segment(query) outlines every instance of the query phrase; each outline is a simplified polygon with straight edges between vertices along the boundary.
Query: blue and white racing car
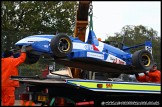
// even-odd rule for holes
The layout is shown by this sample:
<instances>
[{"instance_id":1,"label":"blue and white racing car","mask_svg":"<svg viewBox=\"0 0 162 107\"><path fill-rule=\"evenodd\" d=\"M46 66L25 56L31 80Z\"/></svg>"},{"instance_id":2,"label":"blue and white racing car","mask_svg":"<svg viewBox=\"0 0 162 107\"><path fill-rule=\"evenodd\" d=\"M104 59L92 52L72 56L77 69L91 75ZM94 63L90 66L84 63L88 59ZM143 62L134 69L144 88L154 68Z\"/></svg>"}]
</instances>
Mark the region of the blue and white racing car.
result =
<instances>
[{"instance_id":1,"label":"blue and white racing car","mask_svg":"<svg viewBox=\"0 0 162 107\"><path fill-rule=\"evenodd\" d=\"M75 37L71 36L67 36L66 34L62 33L60 33L56 35L35 35L26 37L18 41L18 42L14 44L19 47L23 45L31 45L32 49L32 51L28 51L27 53L27 57L25 63L27 64L31 64L35 63L39 60L40 56L45 54L50 56L53 57L55 62L66 66L73 67L96 72L120 73L129 73L127 74L139 73L144 72L150 69L153 65L154 61L151 52L152 54L152 43L149 41L145 41L145 43L134 46L129 47L123 46L120 48L111 45L98 40L95 35L94 31L89 31L89 34L86 42L84 42ZM135 48L140 46L145 46L145 49L139 50L132 54L128 51L132 48Z\"/></svg>"}]
</instances>

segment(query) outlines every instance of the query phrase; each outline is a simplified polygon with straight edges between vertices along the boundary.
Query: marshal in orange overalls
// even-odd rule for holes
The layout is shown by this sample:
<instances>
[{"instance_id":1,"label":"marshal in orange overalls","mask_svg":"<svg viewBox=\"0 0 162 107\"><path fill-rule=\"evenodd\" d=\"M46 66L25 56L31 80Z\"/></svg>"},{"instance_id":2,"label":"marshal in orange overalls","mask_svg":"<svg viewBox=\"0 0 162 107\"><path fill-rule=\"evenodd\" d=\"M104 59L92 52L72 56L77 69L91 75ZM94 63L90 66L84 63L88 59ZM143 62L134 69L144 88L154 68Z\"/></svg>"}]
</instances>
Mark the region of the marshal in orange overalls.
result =
<instances>
[{"instance_id":1,"label":"marshal in orange overalls","mask_svg":"<svg viewBox=\"0 0 162 107\"><path fill-rule=\"evenodd\" d=\"M156 71L150 72L146 75L146 74L142 76L137 76L136 79L141 82L147 82L160 83L161 81L161 72L158 70L154 70Z\"/></svg>"},{"instance_id":2,"label":"marshal in orange overalls","mask_svg":"<svg viewBox=\"0 0 162 107\"><path fill-rule=\"evenodd\" d=\"M19 81L13 80L10 79L11 76L18 76L18 69L17 67L25 61L26 57L26 53L24 52L22 52L20 56L17 58L13 58L12 56L10 57L2 58L1 61L1 78L2 82L0 83L2 83L1 96L2 102L2 106L14 106L15 98L15 87L19 87Z\"/></svg>"}]
</instances>

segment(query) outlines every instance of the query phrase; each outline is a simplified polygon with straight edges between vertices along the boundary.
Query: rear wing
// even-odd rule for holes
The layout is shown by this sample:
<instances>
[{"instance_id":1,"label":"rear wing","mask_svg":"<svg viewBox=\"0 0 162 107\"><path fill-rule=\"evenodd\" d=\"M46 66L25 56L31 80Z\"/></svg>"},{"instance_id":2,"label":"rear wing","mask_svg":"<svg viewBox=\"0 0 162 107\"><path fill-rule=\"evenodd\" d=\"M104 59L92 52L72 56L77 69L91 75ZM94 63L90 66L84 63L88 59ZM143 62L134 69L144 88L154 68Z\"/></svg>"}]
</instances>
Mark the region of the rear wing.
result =
<instances>
[{"instance_id":1,"label":"rear wing","mask_svg":"<svg viewBox=\"0 0 162 107\"><path fill-rule=\"evenodd\" d=\"M123 49L121 50L128 52L129 52L130 49L137 48L141 46L145 46L145 50L149 51L152 55L152 42L150 41L145 41L145 43L133 46L127 47L128 46L123 46Z\"/></svg>"},{"instance_id":2,"label":"rear wing","mask_svg":"<svg viewBox=\"0 0 162 107\"><path fill-rule=\"evenodd\" d=\"M152 45L151 41L145 41L145 50L149 51L152 55Z\"/></svg>"}]
</instances>

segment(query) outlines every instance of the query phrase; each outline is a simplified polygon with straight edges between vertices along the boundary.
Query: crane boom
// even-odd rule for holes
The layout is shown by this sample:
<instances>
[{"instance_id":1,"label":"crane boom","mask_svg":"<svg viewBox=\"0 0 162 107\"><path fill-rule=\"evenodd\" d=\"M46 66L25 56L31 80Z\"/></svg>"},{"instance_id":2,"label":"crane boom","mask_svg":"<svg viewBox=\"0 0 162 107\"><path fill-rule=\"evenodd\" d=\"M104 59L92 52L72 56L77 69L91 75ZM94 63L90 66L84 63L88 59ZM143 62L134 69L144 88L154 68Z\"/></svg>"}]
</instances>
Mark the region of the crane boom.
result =
<instances>
[{"instance_id":1,"label":"crane boom","mask_svg":"<svg viewBox=\"0 0 162 107\"><path fill-rule=\"evenodd\" d=\"M76 22L74 34L74 37L77 37L84 42L85 40L86 28L88 24L88 12L91 1L79 1L79 6L77 12Z\"/></svg>"},{"instance_id":2,"label":"crane boom","mask_svg":"<svg viewBox=\"0 0 162 107\"><path fill-rule=\"evenodd\" d=\"M76 23L74 31L74 37L78 37L80 40L84 42L85 40L86 32L86 28L88 24L88 16L90 4L92 1L79 1L79 4L77 12ZM74 78L79 78L79 73L80 75L81 70L77 68L71 68L71 72L72 72Z\"/></svg>"}]
</instances>

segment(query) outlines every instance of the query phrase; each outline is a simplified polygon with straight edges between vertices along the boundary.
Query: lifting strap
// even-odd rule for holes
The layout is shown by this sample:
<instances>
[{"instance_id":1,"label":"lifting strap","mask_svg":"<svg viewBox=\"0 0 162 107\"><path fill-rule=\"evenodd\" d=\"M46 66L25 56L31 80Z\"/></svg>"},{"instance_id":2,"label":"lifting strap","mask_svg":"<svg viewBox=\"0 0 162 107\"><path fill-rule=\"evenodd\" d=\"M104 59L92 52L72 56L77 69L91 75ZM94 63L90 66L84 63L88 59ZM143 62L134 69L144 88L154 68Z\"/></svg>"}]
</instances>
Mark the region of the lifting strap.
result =
<instances>
[{"instance_id":1,"label":"lifting strap","mask_svg":"<svg viewBox=\"0 0 162 107\"><path fill-rule=\"evenodd\" d=\"M89 31L92 30L93 32L93 18L92 20L93 16L93 9L92 11L93 7L91 2L90 6L90 10L89 14L90 18L90 22L88 23L90 23L89 27Z\"/></svg>"}]
</instances>

